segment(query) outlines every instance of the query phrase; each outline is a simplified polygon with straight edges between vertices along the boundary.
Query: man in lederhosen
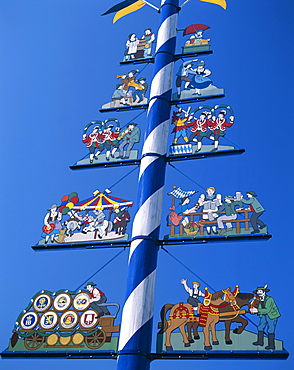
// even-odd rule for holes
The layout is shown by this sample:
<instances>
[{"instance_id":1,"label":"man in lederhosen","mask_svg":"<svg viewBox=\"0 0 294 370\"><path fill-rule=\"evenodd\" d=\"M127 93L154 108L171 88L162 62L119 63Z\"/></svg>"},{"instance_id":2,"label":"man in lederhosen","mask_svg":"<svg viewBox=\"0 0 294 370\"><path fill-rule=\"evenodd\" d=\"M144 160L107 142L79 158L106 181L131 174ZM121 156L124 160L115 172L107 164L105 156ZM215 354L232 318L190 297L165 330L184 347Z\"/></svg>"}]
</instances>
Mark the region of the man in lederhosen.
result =
<instances>
[{"instance_id":1,"label":"man in lederhosen","mask_svg":"<svg viewBox=\"0 0 294 370\"><path fill-rule=\"evenodd\" d=\"M192 281L193 287L194 288L189 288L187 284L187 279L182 279L181 282L181 284L183 284L185 290L189 293L189 296L186 302L192 305L194 310L194 315L199 318L200 314L198 314L199 310L199 307L201 303L199 299L199 297L204 297L205 295L204 293L200 291L199 286L200 288L200 283L195 281L193 283Z\"/></svg>"}]
</instances>

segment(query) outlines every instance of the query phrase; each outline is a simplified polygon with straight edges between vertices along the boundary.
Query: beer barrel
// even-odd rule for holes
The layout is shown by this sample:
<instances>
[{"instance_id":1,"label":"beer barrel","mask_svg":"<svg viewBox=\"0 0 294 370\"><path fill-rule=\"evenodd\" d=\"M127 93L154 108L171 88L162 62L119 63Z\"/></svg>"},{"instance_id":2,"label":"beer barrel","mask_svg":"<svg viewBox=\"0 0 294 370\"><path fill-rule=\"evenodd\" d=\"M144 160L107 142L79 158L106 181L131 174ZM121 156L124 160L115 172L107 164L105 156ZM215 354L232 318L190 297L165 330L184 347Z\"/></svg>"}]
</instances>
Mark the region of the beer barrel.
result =
<instances>
[{"instance_id":1,"label":"beer barrel","mask_svg":"<svg viewBox=\"0 0 294 370\"><path fill-rule=\"evenodd\" d=\"M84 336L80 333L75 333L72 338L72 340L73 344L78 345L82 343L84 339Z\"/></svg>"},{"instance_id":2,"label":"beer barrel","mask_svg":"<svg viewBox=\"0 0 294 370\"><path fill-rule=\"evenodd\" d=\"M52 346L53 346L58 342L58 338L59 338L57 334L56 333L52 333L54 334L49 335L46 340L47 345Z\"/></svg>"}]
</instances>

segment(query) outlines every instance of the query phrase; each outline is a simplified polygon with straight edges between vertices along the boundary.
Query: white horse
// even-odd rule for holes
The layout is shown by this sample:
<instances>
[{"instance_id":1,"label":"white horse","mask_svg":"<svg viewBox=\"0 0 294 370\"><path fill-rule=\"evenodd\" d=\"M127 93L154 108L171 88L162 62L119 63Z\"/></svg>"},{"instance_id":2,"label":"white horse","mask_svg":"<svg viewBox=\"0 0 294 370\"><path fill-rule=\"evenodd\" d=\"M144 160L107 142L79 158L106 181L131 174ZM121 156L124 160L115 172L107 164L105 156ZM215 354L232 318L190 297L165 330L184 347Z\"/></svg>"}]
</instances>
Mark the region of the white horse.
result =
<instances>
[{"instance_id":1,"label":"white horse","mask_svg":"<svg viewBox=\"0 0 294 370\"><path fill-rule=\"evenodd\" d=\"M100 239L101 239L108 234L107 233L111 231L113 227L113 223L111 221L103 220L102 222L98 222L96 219L94 222L95 231L97 231L97 234Z\"/></svg>"},{"instance_id":2,"label":"white horse","mask_svg":"<svg viewBox=\"0 0 294 370\"><path fill-rule=\"evenodd\" d=\"M111 231L113 227L113 223L111 221L105 220L105 215L103 211L101 210L96 210L92 212L94 213L96 217L92 216L94 215L89 215L87 216L87 220L88 226L84 227L83 232L83 233L92 232L96 232L96 233L100 239L101 239L107 235L107 233Z\"/></svg>"},{"instance_id":3,"label":"white horse","mask_svg":"<svg viewBox=\"0 0 294 370\"><path fill-rule=\"evenodd\" d=\"M73 235L75 230L77 229L80 230L82 222L82 215L81 217L78 213L72 212L69 213L70 217L70 218L64 222L64 224L66 227L66 231L67 235L71 236Z\"/></svg>"}]
</instances>

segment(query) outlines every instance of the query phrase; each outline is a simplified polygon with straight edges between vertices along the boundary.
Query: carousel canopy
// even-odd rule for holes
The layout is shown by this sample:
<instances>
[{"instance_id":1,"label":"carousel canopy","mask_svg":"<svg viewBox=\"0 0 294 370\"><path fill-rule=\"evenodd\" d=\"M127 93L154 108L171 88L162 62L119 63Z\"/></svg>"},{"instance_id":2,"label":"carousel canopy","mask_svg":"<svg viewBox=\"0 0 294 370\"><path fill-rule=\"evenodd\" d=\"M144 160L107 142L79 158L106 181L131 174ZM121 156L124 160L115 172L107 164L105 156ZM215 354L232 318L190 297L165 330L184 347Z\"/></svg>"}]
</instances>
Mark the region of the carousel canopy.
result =
<instances>
[{"instance_id":1,"label":"carousel canopy","mask_svg":"<svg viewBox=\"0 0 294 370\"><path fill-rule=\"evenodd\" d=\"M128 207L133 205L133 202L119 198L111 196L108 194L106 194L97 190L93 194L94 196L85 200L79 202L74 205L73 209L82 211L83 210L94 210L113 209L124 206L128 206Z\"/></svg>"}]
</instances>

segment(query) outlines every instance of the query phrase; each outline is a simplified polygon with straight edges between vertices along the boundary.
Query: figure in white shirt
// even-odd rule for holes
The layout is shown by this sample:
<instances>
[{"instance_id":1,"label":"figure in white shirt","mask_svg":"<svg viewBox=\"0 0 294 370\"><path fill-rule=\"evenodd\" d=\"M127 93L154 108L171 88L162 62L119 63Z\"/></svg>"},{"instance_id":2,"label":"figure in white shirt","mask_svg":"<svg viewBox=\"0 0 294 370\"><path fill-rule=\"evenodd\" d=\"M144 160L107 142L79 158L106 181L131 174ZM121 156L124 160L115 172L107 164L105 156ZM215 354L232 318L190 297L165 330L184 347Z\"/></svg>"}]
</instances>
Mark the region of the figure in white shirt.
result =
<instances>
[{"instance_id":1,"label":"figure in white shirt","mask_svg":"<svg viewBox=\"0 0 294 370\"><path fill-rule=\"evenodd\" d=\"M192 305L194 310L194 315L199 318L200 314L198 314L200 307L201 301L200 303L199 297L203 297L206 295L198 288L200 287L200 283L195 281L193 283L192 281L193 288L189 288L189 287L187 284L187 279L182 279L181 282L181 284L183 284L185 290L189 293L189 296L186 302Z\"/></svg>"}]
</instances>

